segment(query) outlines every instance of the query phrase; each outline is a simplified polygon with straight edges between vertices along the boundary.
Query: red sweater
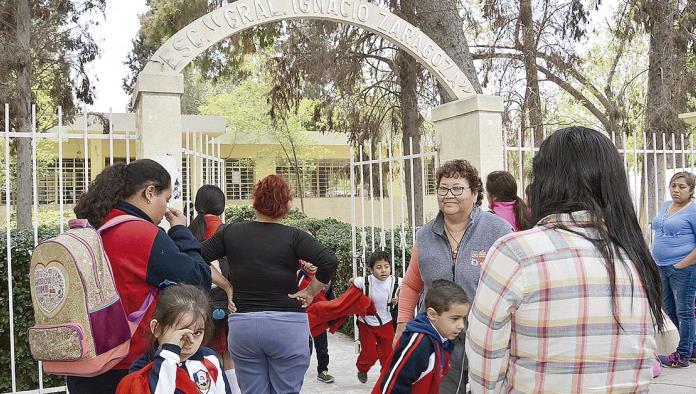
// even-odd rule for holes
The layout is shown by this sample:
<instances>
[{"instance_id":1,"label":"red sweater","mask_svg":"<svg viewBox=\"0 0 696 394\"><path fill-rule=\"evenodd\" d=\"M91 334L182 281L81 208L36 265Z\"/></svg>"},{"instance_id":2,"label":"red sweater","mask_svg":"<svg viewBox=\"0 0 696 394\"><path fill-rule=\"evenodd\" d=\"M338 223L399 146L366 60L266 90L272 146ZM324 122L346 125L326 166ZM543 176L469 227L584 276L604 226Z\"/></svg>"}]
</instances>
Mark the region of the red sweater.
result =
<instances>
[{"instance_id":1,"label":"red sweater","mask_svg":"<svg viewBox=\"0 0 696 394\"><path fill-rule=\"evenodd\" d=\"M352 285L346 292L339 297L331 301L313 302L307 309L308 318L310 326L310 330L313 337L319 335L328 328L329 332L333 333L339 329L351 314L363 316L376 313L374 304L370 298L364 295L363 291Z\"/></svg>"},{"instance_id":2,"label":"red sweater","mask_svg":"<svg viewBox=\"0 0 696 394\"><path fill-rule=\"evenodd\" d=\"M128 203L121 201L105 217L104 222L119 215L129 214L146 220L126 222L101 234L105 252L109 259L117 288L125 311L129 314L138 310L152 289L167 281L193 284L209 290L211 286L211 277L210 266L205 262L200 254L201 245L185 226L175 226L170 229L168 234L162 229L156 226L143 211ZM155 300L146 312L131 341L129 355L113 369L129 369L131 363L140 357L149 347L151 336L149 326L156 304Z\"/></svg>"}]
</instances>

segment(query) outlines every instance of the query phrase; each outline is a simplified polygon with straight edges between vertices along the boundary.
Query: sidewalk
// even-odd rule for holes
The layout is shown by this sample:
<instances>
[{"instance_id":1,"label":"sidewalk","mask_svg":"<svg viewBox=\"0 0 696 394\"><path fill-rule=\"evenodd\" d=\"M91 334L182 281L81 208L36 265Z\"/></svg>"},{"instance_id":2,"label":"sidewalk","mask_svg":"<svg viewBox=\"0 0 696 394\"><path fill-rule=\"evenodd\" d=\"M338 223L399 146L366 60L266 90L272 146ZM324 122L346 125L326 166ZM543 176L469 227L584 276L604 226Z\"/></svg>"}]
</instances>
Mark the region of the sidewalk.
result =
<instances>
[{"instance_id":1,"label":"sidewalk","mask_svg":"<svg viewBox=\"0 0 696 394\"><path fill-rule=\"evenodd\" d=\"M362 394L369 393L378 376L378 366L374 367L368 375L368 380L366 384L360 383L357 379L355 365L356 355L353 339L342 334L329 335L329 348L330 360L329 371L337 379L334 383L328 384L317 381L316 358L312 354L312 362L306 375L302 393L311 394ZM663 369L663 375L654 380L650 390L650 394L696 394L696 363L689 368L683 369Z\"/></svg>"}]
</instances>

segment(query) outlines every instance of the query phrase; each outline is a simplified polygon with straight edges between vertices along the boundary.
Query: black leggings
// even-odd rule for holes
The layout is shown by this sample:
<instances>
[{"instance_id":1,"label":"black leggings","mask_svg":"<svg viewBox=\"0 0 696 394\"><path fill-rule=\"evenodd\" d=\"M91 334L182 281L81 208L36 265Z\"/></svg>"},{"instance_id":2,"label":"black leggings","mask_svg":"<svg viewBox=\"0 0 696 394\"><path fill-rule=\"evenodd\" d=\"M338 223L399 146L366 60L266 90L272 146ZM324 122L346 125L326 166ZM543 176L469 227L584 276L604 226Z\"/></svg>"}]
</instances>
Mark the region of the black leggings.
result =
<instances>
[{"instance_id":1,"label":"black leggings","mask_svg":"<svg viewBox=\"0 0 696 394\"><path fill-rule=\"evenodd\" d=\"M67 376L66 379L67 388L71 394L111 394L115 393L119 383L128 374L128 370L115 370L115 369L94 377L85 377Z\"/></svg>"}]
</instances>

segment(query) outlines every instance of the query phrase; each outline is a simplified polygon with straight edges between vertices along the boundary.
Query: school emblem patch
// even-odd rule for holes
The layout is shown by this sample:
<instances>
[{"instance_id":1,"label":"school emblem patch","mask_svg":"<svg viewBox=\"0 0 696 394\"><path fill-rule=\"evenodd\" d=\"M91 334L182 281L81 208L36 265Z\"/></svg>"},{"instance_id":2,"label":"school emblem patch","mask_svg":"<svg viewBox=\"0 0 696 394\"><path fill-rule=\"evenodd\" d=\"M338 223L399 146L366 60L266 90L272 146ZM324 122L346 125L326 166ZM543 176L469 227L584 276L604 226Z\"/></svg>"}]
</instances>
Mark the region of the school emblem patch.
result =
<instances>
[{"instance_id":1,"label":"school emblem patch","mask_svg":"<svg viewBox=\"0 0 696 394\"><path fill-rule=\"evenodd\" d=\"M477 251L473 251L471 257L471 264L474 266L482 266L484 262L485 258L487 254L485 250L481 250Z\"/></svg>"},{"instance_id":2,"label":"school emblem patch","mask_svg":"<svg viewBox=\"0 0 696 394\"><path fill-rule=\"evenodd\" d=\"M205 370L199 370L193 374L193 379L200 393L207 394L211 387L211 379L209 373Z\"/></svg>"}]
</instances>

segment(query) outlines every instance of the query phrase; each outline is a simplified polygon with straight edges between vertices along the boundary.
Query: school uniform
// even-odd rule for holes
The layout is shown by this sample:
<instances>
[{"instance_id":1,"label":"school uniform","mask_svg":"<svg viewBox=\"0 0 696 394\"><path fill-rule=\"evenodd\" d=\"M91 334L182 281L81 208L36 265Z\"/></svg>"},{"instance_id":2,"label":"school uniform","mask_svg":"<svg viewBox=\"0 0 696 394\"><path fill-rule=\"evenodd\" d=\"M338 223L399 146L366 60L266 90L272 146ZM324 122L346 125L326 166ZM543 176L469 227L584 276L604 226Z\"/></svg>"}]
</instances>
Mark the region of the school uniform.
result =
<instances>
[{"instance_id":1,"label":"school uniform","mask_svg":"<svg viewBox=\"0 0 696 394\"><path fill-rule=\"evenodd\" d=\"M372 391L373 394L427 394L440 393L440 387L442 379L449 369L449 358L454 344L440 335L424 313L422 313L408 323L397 346L387 362L387 367L383 368L379 378Z\"/></svg>"},{"instance_id":2,"label":"school uniform","mask_svg":"<svg viewBox=\"0 0 696 394\"><path fill-rule=\"evenodd\" d=\"M368 315L357 319L361 349L360 353L356 362L356 366L359 373L367 373L378 359L383 369L392 350L392 344L395 332L391 313L389 309L399 283L397 276L391 275L383 281L379 280L373 275L367 276L368 287L365 291L365 277L354 278L354 286L364 291L374 303L376 311L375 315Z\"/></svg>"}]
</instances>

